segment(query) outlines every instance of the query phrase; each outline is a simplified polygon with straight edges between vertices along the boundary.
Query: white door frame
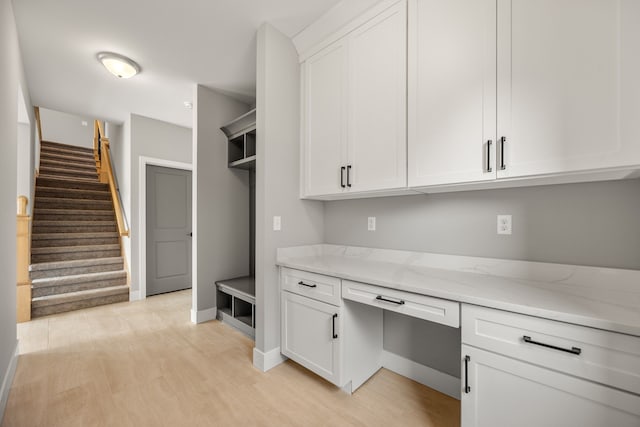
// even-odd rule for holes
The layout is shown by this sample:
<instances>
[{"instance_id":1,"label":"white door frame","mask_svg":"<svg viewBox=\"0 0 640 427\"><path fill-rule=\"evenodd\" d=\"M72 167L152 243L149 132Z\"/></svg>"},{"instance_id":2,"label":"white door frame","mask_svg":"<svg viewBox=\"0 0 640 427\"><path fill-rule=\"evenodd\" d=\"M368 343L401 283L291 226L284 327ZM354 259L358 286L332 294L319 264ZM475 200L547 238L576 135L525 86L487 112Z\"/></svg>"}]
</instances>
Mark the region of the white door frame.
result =
<instances>
[{"instance_id":1,"label":"white door frame","mask_svg":"<svg viewBox=\"0 0 640 427\"><path fill-rule=\"evenodd\" d=\"M140 238L138 251L139 255L139 297L130 299L146 299L146 246L146 169L147 165L164 167L189 171L193 171L193 164L143 156L139 156L139 175L138 224ZM192 199L192 216L194 203ZM193 274L192 276L192 289L193 287Z\"/></svg>"}]
</instances>

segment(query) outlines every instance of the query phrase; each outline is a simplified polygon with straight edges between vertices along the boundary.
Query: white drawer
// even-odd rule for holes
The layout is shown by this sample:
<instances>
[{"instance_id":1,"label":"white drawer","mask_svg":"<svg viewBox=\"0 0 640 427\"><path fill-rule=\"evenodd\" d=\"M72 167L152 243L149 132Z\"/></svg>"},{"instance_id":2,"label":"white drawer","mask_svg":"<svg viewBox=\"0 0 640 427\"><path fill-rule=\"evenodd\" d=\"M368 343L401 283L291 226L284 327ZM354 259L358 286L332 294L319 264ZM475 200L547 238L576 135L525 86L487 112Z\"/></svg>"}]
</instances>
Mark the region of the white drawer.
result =
<instances>
[{"instance_id":1,"label":"white drawer","mask_svg":"<svg viewBox=\"0 0 640 427\"><path fill-rule=\"evenodd\" d=\"M281 268L281 282L282 290L286 290L293 293L308 297L337 306L342 306L340 291L340 286L341 280L337 278L303 271L286 268Z\"/></svg>"},{"instance_id":2,"label":"white drawer","mask_svg":"<svg viewBox=\"0 0 640 427\"><path fill-rule=\"evenodd\" d=\"M640 394L640 338L622 334L518 314L477 306L462 304L462 339L463 343L519 359L565 373Z\"/></svg>"},{"instance_id":3,"label":"white drawer","mask_svg":"<svg viewBox=\"0 0 640 427\"><path fill-rule=\"evenodd\" d=\"M415 317L458 328L460 324L459 303L450 301L372 285L343 280L342 289L342 297L346 299Z\"/></svg>"}]
</instances>

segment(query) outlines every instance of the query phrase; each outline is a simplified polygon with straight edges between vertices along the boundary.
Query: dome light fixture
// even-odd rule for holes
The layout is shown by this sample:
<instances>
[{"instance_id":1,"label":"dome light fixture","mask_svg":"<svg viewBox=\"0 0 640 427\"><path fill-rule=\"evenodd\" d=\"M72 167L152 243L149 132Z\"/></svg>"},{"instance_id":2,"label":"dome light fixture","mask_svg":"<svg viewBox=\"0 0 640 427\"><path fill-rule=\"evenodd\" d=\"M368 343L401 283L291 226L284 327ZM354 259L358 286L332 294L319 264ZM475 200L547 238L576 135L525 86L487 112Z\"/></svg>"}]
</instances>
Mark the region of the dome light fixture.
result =
<instances>
[{"instance_id":1,"label":"dome light fixture","mask_svg":"<svg viewBox=\"0 0 640 427\"><path fill-rule=\"evenodd\" d=\"M110 52L100 52L97 56L98 59L108 71L117 77L127 79L132 77L139 73L141 70L140 66L132 60L122 55Z\"/></svg>"}]
</instances>

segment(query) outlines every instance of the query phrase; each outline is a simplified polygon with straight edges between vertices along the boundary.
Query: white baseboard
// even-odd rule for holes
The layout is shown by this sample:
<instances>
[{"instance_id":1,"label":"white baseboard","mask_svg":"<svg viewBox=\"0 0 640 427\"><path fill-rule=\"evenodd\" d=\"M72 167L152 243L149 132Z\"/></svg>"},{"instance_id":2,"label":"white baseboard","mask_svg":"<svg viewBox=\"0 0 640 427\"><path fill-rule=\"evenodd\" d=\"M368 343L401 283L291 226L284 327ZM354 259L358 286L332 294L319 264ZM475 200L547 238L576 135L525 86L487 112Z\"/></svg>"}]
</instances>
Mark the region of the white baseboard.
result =
<instances>
[{"instance_id":1,"label":"white baseboard","mask_svg":"<svg viewBox=\"0 0 640 427\"><path fill-rule=\"evenodd\" d=\"M16 370L19 353L18 345L18 341L16 341L15 349L6 371L4 374L2 384L0 390L0 421L2 420L8 399L10 390L12 385Z\"/></svg>"},{"instance_id":2,"label":"white baseboard","mask_svg":"<svg viewBox=\"0 0 640 427\"><path fill-rule=\"evenodd\" d=\"M443 393L459 400L461 395L461 387L460 379L451 375L444 373L389 352L383 350L382 355L382 366L385 368Z\"/></svg>"},{"instance_id":3,"label":"white baseboard","mask_svg":"<svg viewBox=\"0 0 640 427\"><path fill-rule=\"evenodd\" d=\"M137 301L142 299L142 298L140 290L136 290L138 291L130 291L130 297L129 301Z\"/></svg>"},{"instance_id":4,"label":"white baseboard","mask_svg":"<svg viewBox=\"0 0 640 427\"><path fill-rule=\"evenodd\" d=\"M271 369L287 360L287 357L283 356L280 352L280 348L278 347L267 352L263 352L254 347L253 352L253 365L262 372L266 372Z\"/></svg>"},{"instance_id":5,"label":"white baseboard","mask_svg":"<svg viewBox=\"0 0 640 427\"><path fill-rule=\"evenodd\" d=\"M205 322L216 319L217 311L217 307L207 309L203 310L197 310L191 309L191 322L197 324Z\"/></svg>"}]
</instances>

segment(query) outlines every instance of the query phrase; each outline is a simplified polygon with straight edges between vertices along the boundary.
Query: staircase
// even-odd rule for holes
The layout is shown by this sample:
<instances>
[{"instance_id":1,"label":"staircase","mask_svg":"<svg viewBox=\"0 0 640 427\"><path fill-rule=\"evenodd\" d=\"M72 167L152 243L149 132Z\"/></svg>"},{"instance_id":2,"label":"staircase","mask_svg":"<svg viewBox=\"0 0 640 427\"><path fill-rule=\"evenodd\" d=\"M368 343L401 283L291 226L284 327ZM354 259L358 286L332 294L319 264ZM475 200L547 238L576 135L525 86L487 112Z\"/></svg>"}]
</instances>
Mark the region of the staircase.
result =
<instances>
[{"instance_id":1,"label":"staircase","mask_svg":"<svg viewBox=\"0 0 640 427\"><path fill-rule=\"evenodd\" d=\"M99 182L93 149L42 141L41 149L39 175L36 179L36 187L32 231L30 276L32 281L32 296L31 313L33 318L58 313L129 300L129 289L122 256L114 209L108 184Z\"/></svg>"}]
</instances>

